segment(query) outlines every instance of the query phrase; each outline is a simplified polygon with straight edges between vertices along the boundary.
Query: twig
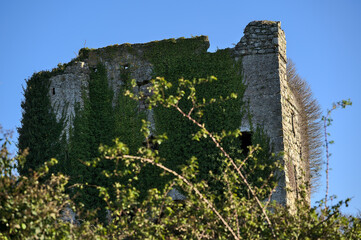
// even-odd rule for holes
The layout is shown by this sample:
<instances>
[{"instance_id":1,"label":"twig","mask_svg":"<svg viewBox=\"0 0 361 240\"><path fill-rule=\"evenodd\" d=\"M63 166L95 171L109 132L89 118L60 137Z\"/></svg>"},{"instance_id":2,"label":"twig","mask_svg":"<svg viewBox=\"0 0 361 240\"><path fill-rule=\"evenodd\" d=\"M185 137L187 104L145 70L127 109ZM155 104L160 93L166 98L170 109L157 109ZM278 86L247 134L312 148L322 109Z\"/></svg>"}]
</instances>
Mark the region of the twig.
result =
<instances>
[{"instance_id":1,"label":"twig","mask_svg":"<svg viewBox=\"0 0 361 240\"><path fill-rule=\"evenodd\" d=\"M251 149L250 153L247 155L247 156L241 163L237 169L238 170L242 169L242 167L249 158L253 153L255 150L256 149Z\"/></svg>"},{"instance_id":2,"label":"twig","mask_svg":"<svg viewBox=\"0 0 361 240\"><path fill-rule=\"evenodd\" d=\"M325 138L326 156L326 185L325 202L325 208L327 208L327 202L329 187L329 154L328 147L327 130L327 120L329 117L332 110L329 110L327 115L324 119L324 130Z\"/></svg>"},{"instance_id":3,"label":"twig","mask_svg":"<svg viewBox=\"0 0 361 240\"><path fill-rule=\"evenodd\" d=\"M332 120L330 117L332 111L335 110L340 107L343 108L344 108L353 104L352 103L349 98L348 100L343 100L336 102L338 103L333 103L333 105L332 109L327 111L327 115L322 117L322 119L324 122L324 133L325 137L326 157L326 184L325 203L325 207L327 210L327 201L329 189L329 161L330 155L328 150L329 146L330 145L328 144L333 142L329 142L327 136L328 135L327 131L327 127L331 125Z\"/></svg>"}]
</instances>

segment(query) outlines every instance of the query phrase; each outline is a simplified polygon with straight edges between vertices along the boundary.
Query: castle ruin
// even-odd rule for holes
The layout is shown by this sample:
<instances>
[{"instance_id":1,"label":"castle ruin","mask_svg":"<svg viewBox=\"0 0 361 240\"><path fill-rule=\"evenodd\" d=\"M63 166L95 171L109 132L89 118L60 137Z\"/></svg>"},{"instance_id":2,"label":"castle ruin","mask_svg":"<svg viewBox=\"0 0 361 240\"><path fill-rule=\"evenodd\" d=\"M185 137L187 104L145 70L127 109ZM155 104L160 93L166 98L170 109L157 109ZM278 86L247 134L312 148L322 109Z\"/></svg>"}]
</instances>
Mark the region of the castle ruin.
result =
<instances>
[{"instance_id":1,"label":"castle ruin","mask_svg":"<svg viewBox=\"0 0 361 240\"><path fill-rule=\"evenodd\" d=\"M309 163L302 158L302 154L299 105L287 81L286 68L287 63L285 34L281 27L281 22L265 21L253 21L247 25L244 31L244 35L232 50L232 55L236 61L241 61L243 80L247 87L244 96L244 101L248 102L253 125L258 125L263 127L273 145L276 152L284 152L283 160L284 172L280 173L280 180L278 186L273 195L273 199L284 205L292 206L298 196L300 186L308 181ZM66 65L64 71L50 78L49 96L52 104L57 110L57 118L61 119L63 112L68 119L67 130L71 124L71 119L75 112L76 103L82 104L82 91L88 87L90 72L100 63L105 66L109 84L116 94L118 89L125 83L120 70L126 70L131 66L130 74L132 79L136 79L140 91L144 91L148 87L153 76L154 65L144 57L152 43L143 44L125 44L90 50L84 49L80 50L79 57ZM198 52L206 52L209 46L208 38L200 35L197 39L199 44L191 51ZM140 109L147 111L147 118L153 124L152 128L157 128L154 124L152 111L145 110L145 106L141 104ZM251 132L251 127L247 121L242 121L241 132ZM179 40L173 39L175 46Z\"/></svg>"}]
</instances>

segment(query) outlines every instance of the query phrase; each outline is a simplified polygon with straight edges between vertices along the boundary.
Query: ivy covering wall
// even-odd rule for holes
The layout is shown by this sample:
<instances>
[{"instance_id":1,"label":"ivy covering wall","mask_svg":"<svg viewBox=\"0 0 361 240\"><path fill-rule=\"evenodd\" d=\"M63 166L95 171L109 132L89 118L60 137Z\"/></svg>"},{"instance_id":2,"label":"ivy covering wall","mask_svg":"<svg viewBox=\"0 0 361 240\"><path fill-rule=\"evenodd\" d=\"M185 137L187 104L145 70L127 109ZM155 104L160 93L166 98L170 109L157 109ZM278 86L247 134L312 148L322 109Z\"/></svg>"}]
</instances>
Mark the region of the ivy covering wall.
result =
<instances>
[{"instance_id":1,"label":"ivy covering wall","mask_svg":"<svg viewBox=\"0 0 361 240\"><path fill-rule=\"evenodd\" d=\"M204 44L206 37L202 36L189 39L182 38L166 40L149 44L144 56L154 65L153 77L161 76L173 84L174 92L180 78L188 79L201 78L206 78L210 76L216 76L218 80L197 86L197 99L208 99L221 97L225 98L233 93L237 94L238 98L210 105L205 108L203 117L197 120L204 123L209 131L218 133L240 129L247 107L242 98L245 88L242 81L241 62L236 62L230 49L218 50L213 53L207 52L208 46ZM168 109L159 107L154 110L155 118L156 134L166 133L169 139L159 146L160 155L166 160L165 165L178 171L193 155L198 159L199 165L198 179L207 181L213 190L221 191L222 186L212 185L213 179L210 174L210 170L215 175L221 174L223 170L223 160L218 149L215 148L214 143L210 141L199 141L192 140L193 134L199 130L196 126L174 109ZM261 129L255 129L252 138L252 143L261 145L264 149L257 154L261 163L269 162L269 168L263 169L251 169L255 166L254 162L248 165L252 173L248 177L254 179L253 184L257 184L257 177L268 176L274 167L272 163L275 159L271 157L271 151L269 141ZM148 165L143 171L141 178L141 188L145 190L154 187L162 187L171 177L160 177L160 170ZM224 139L224 148L235 157L243 159L246 155L245 151L241 149L242 143L242 138L236 139ZM186 113L193 107L190 101L182 100L179 105Z\"/></svg>"},{"instance_id":2,"label":"ivy covering wall","mask_svg":"<svg viewBox=\"0 0 361 240\"><path fill-rule=\"evenodd\" d=\"M75 117L67 140L61 135L64 125L63 121L57 122L48 95L50 77L62 73L66 65L61 66L52 72L43 72L35 74L28 82L25 91L25 100L22 105L24 111L22 125L19 131L19 148L23 150L30 146L28 159L21 174L30 168L34 168L52 157L58 157L60 162L55 170L70 176L69 185L88 183L89 187L71 192L77 195L78 202L82 202L88 209L103 209L103 213L99 213L99 217L104 219L104 209L105 203L100 200L98 191L90 185L109 186L114 182L103 176L103 171L111 171L114 167L112 162L100 156L98 149L100 144L112 145L112 139L117 138L128 145L132 154L136 154L137 149L143 144L144 137L140 132L141 120L146 118L145 113L139 110L138 102L123 95L126 90L133 90L130 85L131 74L134 69L131 64L125 68L120 68L120 75L122 82L117 94L110 88L105 65L100 63L91 69L88 88L83 90L83 104L75 106ZM234 60L231 49L219 50L213 53L207 53L208 41L205 36L188 39L172 39L144 44L142 57L153 65L153 77L162 76L176 87L179 78L190 79L216 76L218 80L211 83L206 83L197 86L197 99L208 99L228 96L232 93L236 93L238 98L207 106L200 121L204 123L209 131L218 132L239 129L247 107L241 99L246 88L242 82L241 63ZM160 156L166 160L165 165L177 171L193 156L197 157L199 164L199 172L197 178L208 181L212 189L220 192L222 186L213 185L210 171L216 175L222 173L223 159L211 141L193 141L192 136L197 130L194 125L173 110L157 107L154 111L156 134L167 134L168 140L159 146ZM260 129L254 129L252 144L260 143L263 149L259 154L259 161L269 162L269 168L261 169L251 169L260 164L251 163L247 166L251 173L248 177L256 184L259 177L263 175L268 176L273 167L268 140ZM161 172L153 167L147 166L141 171L137 185L141 193L145 193L149 188L161 187L170 180L170 176L160 176ZM242 138L232 139L223 140L225 150L239 158L245 158L245 152L241 150ZM89 49L81 49L78 60L85 60L89 55ZM186 111L192 107L189 101L180 101L180 107ZM85 161L98 160L97 168L86 166ZM133 55L138 53L127 44L126 50ZM109 58L116 56L109 47L107 54ZM127 178L113 180L125 183Z\"/></svg>"},{"instance_id":3,"label":"ivy covering wall","mask_svg":"<svg viewBox=\"0 0 361 240\"><path fill-rule=\"evenodd\" d=\"M89 82L89 89L84 89L83 98L83 107L78 106L76 112L69 142L69 151L71 170L67 174L71 177L70 183L88 184L90 187L84 187L81 191L77 191L78 196L77 201L83 203L87 209L95 209L99 207L102 211L98 215L103 221L105 216L104 208L105 204L99 197L99 191L93 186L100 186L109 187L114 183L104 176L103 171L111 171L114 167L113 161L104 158L100 155L98 150L100 145L112 145L113 139L118 138L129 145L133 151L142 144L141 134L139 130L141 126L141 120L144 114L139 114L137 110L137 102L124 96L124 91L131 87L125 84L121 87L115 107L112 105L114 94L113 90L108 85L107 73L104 65L99 64L91 71ZM97 159L97 167L86 166L85 162L94 160ZM124 76L129 76L126 72Z\"/></svg>"},{"instance_id":4,"label":"ivy covering wall","mask_svg":"<svg viewBox=\"0 0 361 240\"><path fill-rule=\"evenodd\" d=\"M20 174L27 174L31 169L35 170L46 161L52 158L63 158L61 140L64 140L62 133L64 123L63 118L59 123L56 119L55 111L51 105L49 97L49 79L55 72L43 71L32 75L33 76L26 81L26 87L24 90L24 99L21 104L23 110L22 114L21 127L17 129L19 134L18 145L19 153L23 152L27 154L27 161L18 169Z\"/></svg>"}]
</instances>

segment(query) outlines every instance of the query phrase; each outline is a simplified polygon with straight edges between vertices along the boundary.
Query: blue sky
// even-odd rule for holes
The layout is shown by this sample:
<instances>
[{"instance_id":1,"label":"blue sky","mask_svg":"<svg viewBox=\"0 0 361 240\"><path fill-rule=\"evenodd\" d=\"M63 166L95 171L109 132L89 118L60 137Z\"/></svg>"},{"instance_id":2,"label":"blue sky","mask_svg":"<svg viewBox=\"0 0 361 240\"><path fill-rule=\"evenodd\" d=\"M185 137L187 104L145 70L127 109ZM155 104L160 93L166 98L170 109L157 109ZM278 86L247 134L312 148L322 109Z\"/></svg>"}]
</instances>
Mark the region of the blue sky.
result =
<instances>
[{"instance_id":1,"label":"blue sky","mask_svg":"<svg viewBox=\"0 0 361 240\"><path fill-rule=\"evenodd\" d=\"M359 141L361 133L361 1L353 0L272 1L211 1L187 1L141 1L75 0L50 1L1 0L0 5L0 123L6 129L15 129L20 126L22 90L26 79L35 72L56 67L58 63L71 61L81 47L98 48L113 44L130 43L140 43L168 38L187 37L202 35L208 35L211 43L210 52L220 48L233 47L243 35L243 29L252 20L268 20L281 21L282 27L286 34L287 46L287 54L295 63L299 72L309 83L324 112L336 101L350 98L354 105L348 109L335 111L332 116L334 121L329 130L335 143L330 148L331 153L330 194L338 195L338 199L353 197L349 208L343 210L348 213L357 213L361 208L361 145ZM313 202L324 197L324 185L312 198Z\"/></svg>"}]
</instances>

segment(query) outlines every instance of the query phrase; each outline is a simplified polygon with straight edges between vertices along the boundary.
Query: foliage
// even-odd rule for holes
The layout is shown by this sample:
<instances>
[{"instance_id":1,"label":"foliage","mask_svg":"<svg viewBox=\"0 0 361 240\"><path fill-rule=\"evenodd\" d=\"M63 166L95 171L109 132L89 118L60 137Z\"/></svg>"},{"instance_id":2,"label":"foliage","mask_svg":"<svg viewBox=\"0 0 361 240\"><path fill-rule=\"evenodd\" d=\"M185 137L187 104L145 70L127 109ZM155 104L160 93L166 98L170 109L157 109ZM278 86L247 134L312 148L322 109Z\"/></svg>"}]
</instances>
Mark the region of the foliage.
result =
<instances>
[{"instance_id":1,"label":"foliage","mask_svg":"<svg viewBox=\"0 0 361 240\"><path fill-rule=\"evenodd\" d=\"M18 176L14 175L15 169L17 168L16 159L10 157L8 150L10 142L7 135L0 139L1 144L0 169L0 232L0 239L22 239L31 238L35 236L39 238L62 238L64 231L69 231L71 225L56 220L60 218L60 211L62 207L70 203L66 194L64 194L64 189L67 179L63 176L57 176L53 175L44 183L40 183L40 178L49 172L48 166L53 164L56 160L47 162L37 171L29 172L27 176ZM24 156L19 156L17 160L22 162Z\"/></svg>"},{"instance_id":2,"label":"foliage","mask_svg":"<svg viewBox=\"0 0 361 240\"><path fill-rule=\"evenodd\" d=\"M59 137L62 149L57 157L60 163L55 171L70 176L70 184L87 182L91 186L93 182L99 185L108 184L109 180L99 179L101 170L110 169L104 160L96 170L90 169L83 164L87 160L99 157L98 148L100 143L110 145L113 138L118 137L130 147L131 151L136 152L143 141L143 136L139 134L140 120L146 116L138 110L137 103L123 95L124 91L129 90L130 77L133 66L120 69L122 84L118 92L114 93L109 89L107 75L104 65L98 64L90 75L89 88L83 90L83 106L78 105L70 134L70 144L66 144L66 139ZM244 87L239 70L241 62L235 62L229 49L220 50L215 53L205 52L209 46L207 37L202 36L189 39L172 39L146 44L143 57L154 66L153 74L167 77L175 85L179 77L206 77L210 75L217 75L219 80L213 83L214 87L210 88L208 82L197 86L198 94L208 100L214 95L228 96L235 88L239 97L243 95ZM158 107L154 111L156 128L158 133L167 132L169 140L159 148L163 158L169 159L166 166L174 166L178 172L185 160L195 155L199 160L199 178L207 180L210 170L215 173L222 173L222 161L207 141L189 143L191 134L195 132L195 128L188 122L179 117L175 117L175 111ZM245 113L241 97L223 103L209 106L202 117L212 131L220 132L238 128ZM150 188L164 186L169 177L159 177L160 171L156 168L150 166L142 169L139 178L139 186L144 194ZM242 142L241 138L235 139L224 139L225 145L231 151L235 151L240 157L244 157L244 153L240 152L238 147ZM94 198L88 196L97 195L97 191L93 188L88 188L81 190L86 192L83 201L88 206L100 206L98 203L94 204ZM120 46L111 46L104 49L107 55L113 56L119 47L124 47L130 51L132 47L125 45ZM88 57L92 49L81 49L78 60ZM65 69L65 64L60 66L50 74L59 73ZM256 133L253 138L254 143L261 143L262 139L255 139ZM184 107L189 107L189 102L183 101ZM33 162L30 157L27 162ZM217 184L212 189L218 189ZM48 156L44 161L53 156ZM118 95L118 99L112 99ZM48 105L43 109L49 109ZM210 180L208 184L214 184ZM22 128L28 129L26 125Z\"/></svg>"},{"instance_id":3,"label":"foliage","mask_svg":"<svg viewBox=\"0 0 361 240\"><path fill-rule=\"evenodd\" d=\"M193 136L194 140L199 141L210 138L225 164L223 173L219 175L211 174L222 187L225 197L220 205L218 197L212 193L207 182L197 177L199 173L199 160L192 156L181 169L180 173L166 166L167 159L163 159L158 151L146 146L139 149L137 155L130 155L126 145L116 139L113 147L102 146L101 150L106 158L113 160L116 167L122 160L128 167L123 170L116 168L108 175L122 176L130 174L134 176L127 184L113 184L117 198L111 199L106 188L101 188L101 192L112 214L112 220L109 225L108 237L132 236L137 239L159 238L212 239L358 239L361 235L361 223L359 218L342 216L339 208L345 203L347 207L349 199L328 209L321 209L322 201L319 206L311 208L301 198L296 204L296 209L293 213L286 207L269 202L270 194L267 201L258 201L264 198L265 193L272 193L271 179L260 179L261 185L248 184L248 179L244 177L251 170L246 167L253 162L261 169L266 165L257 162L256 154L260 150L257 146L250 149L248 156L244 159L233 158L222 146L222 141L228 137L237 137L240 133L236 131L225 132L221 135L208 131L205 124L196 120L193 113L198 111L202 112L206 105L224 101L220 98L207 102L197 101L194 85L214 79L201 79L190 81L181 79L175 94L169 95L163 94L173 85L161 78L154 80L151 90L153 94L149 100L150 107L162 105L167 108L175 108L181 116L187 119L197 126L198 130ZM165 184L165 188L149 190L146 198L140 198L140 191L136 187L137 176L146 164L150 164L175 177ZM183 201L171 201L167 194L175 186L181 188L188 198ZM182 98L187 99L193 103L193 108L186 112L180 108L179 103ZM167 140L167 136L163 135L151 140L161 144ZM145 121L142 131L147 140L150 132ZM242 185L248 189L248 195L240 194L239 190ZM138 98L128 90L127 94L134 98ZM189 96L184 89L190 89ZM124 234L119 236L119 230ZM302 195L306 197L306 192Z\"/></svg>"},{"instance_id":4,"label":"foliage","mask_svg":"<svg viewBox=\"0 0 361 240\"><path fill-rule=\"evenodd\" d=\"M209 46L208 39L203 36L187 39L172 39L149 43L144 45L144 56L139 56L153 65L153 76L165 76L172 83L176 85L180 77L189 78L194 77L198 78L213 75L218 75L218 81L212 83L212 88L208 82L197 86L198 96L210 100L214 94L225 97L235 90L240 97L217 105L208 106L202 117L212 131L219 132L239 128L245 113L245 108L241 97L245 89L242 81L240 69L240 61L236 62L232 57L230 49L220 50L215 53L210 53L206 51ZM216 173L222 172L222 162L208 141L190 143L190 135L196 131L194 127L171 109L154 108L155 134L167 133L168 139L158 150L163 157L168 159L166 166L174 166L176 171L180 170L181 166L185 163L184 159L188 159L192 156L196 156L199 160L199 177L206 180L209 176L209 171ZM136 133L140 127L139 119L144 118L144 113L139 112L136 101L130 102L131 99L124 97L122 92L129 90L131 73L136 66L127 65L127 69L121 66L120 71L120 77L123 82L119 92L113 95L119 96L118 103L114 108L114 113L111 117L115 118L116 123L110 136L117 137L128 145L134 153L143 141L143 136ZM92 157L71 156L71 159L91 159L98 155L95 145L90 150L86 139L93 135L91 129L86 126L94 120L86 119L89 114L93 114L94 110L84 105L84 110L78 112L75 116L73 134L79 134L76 126L81 125L77 128L84 128L84 139L74 140L70 152L82 152ZM159 177L160 171L152 166L145 166L139 176L139 186L144 194L149 189L156 187L163 187L168 180L170 176ZM229 149L244 157L244 153L240 152L238 146L242 144L242 138L232 139L223 140ZM114 55L119 48L131 51L132 47L125 44L119 46L110 46L103 49L104 57ZM99 69L105 66L97 65L97 73L105 79L107 74ZM81 49L79 56L87 57L91 49ZM257 139L255 134L252 141L256 144L262 142L263 138ZM107 124L99 123L98 130L105 128ZM187 101L181 102L186 108L191 107ZM90 97L83 102L96 102ZM84 121L77 116L85 115ZM98 102L99 105L108 105L110 104ZM100 142L109 146L110 142ZM94 116L101 115L99 110ZM93 86L89 85L89 92ZM103 89L108 87L103 84ZM213 184L210 180L208 184Z\"/></svg>"},{"instance_id":5,"label":"foliage","mask_svg":"<svg viewBox=\"0 0 361 240\"><path fill-rule=\"evenodd\" d=\"M53 157L60 157L62 147L60 141L63 128L63 124L64 120L57 121L54 109L51 105L49 95L49 80L53 73L47 71L43 71L33 75L31 78L26 81L26 87L24 90L24 99L21 105L23 112L20 129L18 128L19 137L18 142L18 147L20 152L27 150L28 154L27 159L21 167L20 165L19 172L22 174L27 174L31 169L34 170L40 166L46 161Z\"/></svg>"},{"instance_id":6,"label":"foliage","mask_svg":"<svg viewBox=\"0 0 361 240\"><path fill-rule=\"evenodd\" d=\"M127 68L121 68L121 79L123 80L123 84L118 91L117 102L114 110L115 114L115 134L122 142L126 143L132 153L136 153L139 147L142 146L144 140L143 136L139 131L142 125L142 119L146 118L145 112L139 110L139 102L126 96L124 92L132 90L131 80L131 76L132 66L127 66Z\"/></svg>"},{"instance_id":7,"label":"foliage","mask_svg":"<svg viewBox=\"0 0 361 240\"><path fill-rule=\"evenodd\" d=\"M104 178L102 172L112 168L108 160L104 159L99 163L97 168L91 168L84 163L87 161L99 157L99 153L98 149L100 144L105 144L110 145L115 137L118 137L128 144L135 151L142 143L142 139L139 130L141 123L140 119L145 116L137 113L137 102L124 96L124 91L130 88L126 84L120 88L115 106L113 107L114 92L108 85L107 73L104 65L98 64L96 68L92 70L89 81L89 86L88 91L83 90L83 106L78 105L76 111L73 128L70 133L69 156L69 170L61 172L70 176L70 184L79 184L83 187L77 191L78 196L76 201L83 203L89 209L102 209L97 215L105 222L104 202L98 196L98 190L93 186L111 186L114 180ZM124 83L129 82L129 69L128 72L123 72L123 79Z\"/></svg>"},{"instance_id":8,"label":"foliage","mask_svg":"<svg viewBox=\"0 0 361 240\"><path fill-rule=\"evenodd\" d=\"M114 181L111 186L96 186L111 215L107 224L100 224L94 219L77 219L81 224L71 224L61 219L60 213L64 206L73 207L72 201L64 191L68 179L61 175L52 175L46 184L38 182L38 177L48 170L48 165L28 177L11 175L11 168L15 167L6 150L6 141L2 146L1 165L1 208L1 238L6 239L51 238L102 239L258 239L357 239L361 237L361 222L359 218L342 216L339 208L344 204L348 204L348 200L326 209L321 209L322 201L318 207L310 208L302 199L297 203L295 212L291 213L288 208L269 201L273 187L271 178L258 179L260 184L254 184L246 177L252 169L249 165L264 169L265 164L258 162L257 154L260 150L259 146L250 147L246 158L240 159L223 147L223 141L228 138L239 137L240 131L226 131L219 133L209 131L201 116L206 106L221 103L237 97L234 93L227 98L216 97L208 101L198 98L194 85L216 80L214 78L191 80L181 80L174 94L162 95L173 85L161 78L157 78L152 85L153 94L149 100L149 107L161 106L176 109L180 115L197 126L197 130L193 136L194 141L210 140L224 164L222 174L211 174L213 181L220 183L225 198L220 202L217 195L211 193L208 181L198 178L200 161L195 157L191 157L178 172L164 165L168 160L162 158L159 151L151 148L150 140L161 145L168 140L165 134L156 136L152 139L148 138L150 131L145 121L141 129L148 142L134 154L130 154L130 149L117 139L109 146L103 144L100 148L101 153L93 163L95 167L105 160L112 164L112 168L102 172L105 178L120 179L126 176L127 182ZM162 188L149 190L144 198L140 196L140 191L135 183L142 168L150 164L161 169L164 174L174 175ZM172 201L168 194L176 186L183 191L186 197L184 201ZM178 104L183 98L193 103L193 108L184 111ZM127 90L127 94L136 99L140 97ZM272 173L279 167L275 162ZM242 185L246 194L240 190ZM265 193L269 198L264 199Z\"/></svg>"},{"instance_id":9,"label":"foliage","mask_svg":"<svg viewBox=\"0 0 361 240\"><path fill-rule=\"evenodd\" d=\"M210 130L219 133L236 129L240 127L245 113L245 106L242 100L245 87L242 81L240 63L234 60L230 49L220 50L212 54L206 51L209 46L208 39L203 36L187 39L172 39L150 43L145 48L145 58L154 65L153 76L162 76L174 86L166 94L174 94L178 84L178 79L206 78L213 75L217 76L218 80L195 85L199 99L204 99L208 101L215 96L220 96L224 98L234 92L240 97L235 98L205 107L202 118ZM204 141L191 141L192 136L197 130L193 124L182 117L175 109L157 107L153 109L154 115L156 134L167 133L168 140L158 148L161 157L168 159L165 165L179 172L186 159L190 159L193 155L198 158L199 164L199 178L209 182L217 192L218 185L213 185L209 177L209 170L216 174L222 172L222 161L208 139ZM143 167L140 177L142 182L143 192L150 188L163 186L173 176L158 177L161 171L151 166ZM239 146L243 143L241 138L229 138L224 140L224 146L242 156ZM190 101L180 101L180 106L187 110L191 109L192 105Z\"/></svg>"},{"instance_id":10,"label":"foliage","mask_svg":"<svg viewBox=\"0 0 361 240\"><path fill-rule=\"evenodd\" d=\"M10 136L6 133L4 134L0 124L0 145L1 143L0 155L0 240L17 239L21 240L26 239L106 239L104 228L95 221L89 222L85 221L80 224L69 215L69 211L80 212L81 208L75 209L75 204L67 193L66 188L68 182L68 178L62 174L50 175L50 170L57 163L57 159L52 159L44 163L36 170L28 172L27 176L23 175L17 175L15 170L19 168L20 163L25 161L26 153L17 155L16 158L12 157L9 152L9 147L11 143ZM47 176L45 181L43 180Z\"/></svg>"},{"instance_id":11,"label":"foliage","mask_svg":"<svg viewBox=\"0 0 361 240\"><path fill-rule=\"evenodd\" d=\"M70 177L70 184L85 184L92 185L96 184L102 186L108 184L102 176L101 172L108 167L107 162L103 161L101 165L96 169L90 169L83 163L88 160L99 156L98 149L100 143L106 144L110 144L113 138L115 137L114 132L115 123L112 104L113 92L109 87L106 75L106 70L104 66L99 64L96 68L91 71L89 82L89 88L87 92L84 89L83 96L83 105L81 108L78 104L74 120L74 125L70 135L69 154L69 159L71 166L68 172L62 172ZM82 203L89 209L104 208L104 202L98 198L98 191L93 187L85 187L77 192L78 196L76 201ZM99 214L100 217L105 214Z\"/></svg>"},{"instance_id":12,"label":"foliage","mask_svg":"<svg viewBox=\"0 0 361 240\"><path fill-rule=\"evenodd\" d=\"M2 147L1 164L0 221L1 237L7 239L47 238L106 239L230 239L297 239L318 238L323 239L360 238L360 219L340 215L341 203L328 209L311 208L300 200L294 211L270 201L277 180L275 172L279 169L279 156L272 155L272 146L260 127L253 129L252 144L247 150L240 149L243 139L239 128L246 113L246 106L241 99L245 90L239 70L241 62L235 62L229 49L220 50L215 53L207 53L208 41L204 36L190 39L172 39L145 44L143 57L152 64L155 78L149 90L153 95L147 99L147 104L155 116L156 132L151 133L148 122L144 121L145 113L139 111L138 101L145 101L145 93L133 94L134 86L130 84L132 65L120 69L122 85L117 93L109 88L105 65L99 64L91 70L89 88L83 90L83 104L78 104L69 139L61 135L62 121L57 122L48 97L49 77L63 72L67 65L60 65L54 71L35 74L28 80L23 105L23 126L20 130L19 149L31 151L26 162L20 155L17 165L9 158L5 141ZM137 55L133 46L124 45L105 48L103 52L112 57L120 46ZM77 214L72 225L64 219L63 213L71 207ZM181 201L174 201L168 196L175 188L187 198ZM24 161L28 175L14 176L12 169L19 168ZM92 49L82 49L76 61L88 58ZM60 158L60 163L50 168L51 172L62 172L55 175L49 173L49 166L54 164L55 160L47 161L54 156ZM42 109L39 116L33 112L34 109ZM296 90L302 92L302 86L295 84ZM51 129L47 135L41 135L45 129ZM37 145L46 147L39 149L32 149ZM44 143L39 144L40 138Z\"/></svg>"}]
</instances>

